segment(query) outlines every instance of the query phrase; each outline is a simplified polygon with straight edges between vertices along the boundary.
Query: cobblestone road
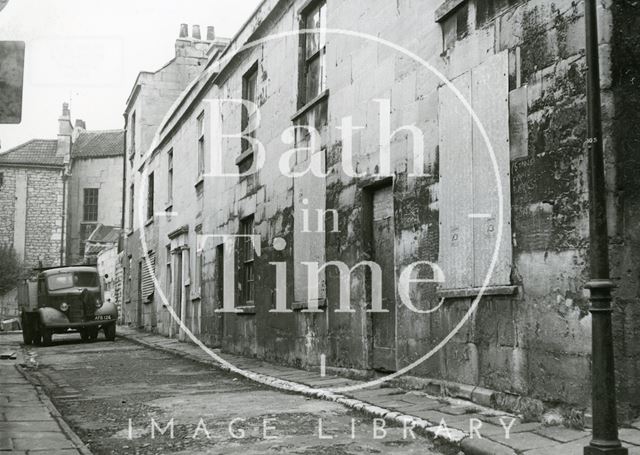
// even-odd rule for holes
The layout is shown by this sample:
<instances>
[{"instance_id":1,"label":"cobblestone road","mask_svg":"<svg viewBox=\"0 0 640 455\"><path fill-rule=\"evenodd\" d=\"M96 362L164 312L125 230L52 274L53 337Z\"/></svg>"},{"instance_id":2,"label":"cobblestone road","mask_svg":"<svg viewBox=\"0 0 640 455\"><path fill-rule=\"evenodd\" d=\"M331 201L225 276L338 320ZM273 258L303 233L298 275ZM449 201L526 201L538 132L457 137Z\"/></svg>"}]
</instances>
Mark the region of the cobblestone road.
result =
<instances>
[{"instance_id":1,"label":"cobblestone road","mask_svg":"<svg viewBox=\"0 0 640 455\"><path fill-rule=\"evenodd\" d=\"M428 440L400 427L392 427L387 423L374 434L374 426L382 427L383 423L352 412L337 404L278 392L195 362L146 348L121 339L114 343L103 341L87 344L80 343L79 335L57 336L53 346L30 348L38 366L30 371L44 386L56 406L69 424L94 453L150 454L154 453L287 454L438 454Z\"/></svg>"}]
</instances>

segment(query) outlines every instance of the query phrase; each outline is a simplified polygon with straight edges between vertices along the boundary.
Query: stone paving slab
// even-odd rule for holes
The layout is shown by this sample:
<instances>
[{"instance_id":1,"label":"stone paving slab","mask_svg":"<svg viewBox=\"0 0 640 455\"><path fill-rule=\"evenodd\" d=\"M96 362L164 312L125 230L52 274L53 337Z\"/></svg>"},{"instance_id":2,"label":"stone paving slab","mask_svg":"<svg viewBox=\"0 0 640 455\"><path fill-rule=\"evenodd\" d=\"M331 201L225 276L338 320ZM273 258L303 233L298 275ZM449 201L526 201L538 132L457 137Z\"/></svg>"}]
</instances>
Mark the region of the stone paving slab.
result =
<instances>
[{"instance_id":1,"label":"stone paving slab","mask_svg":"<svg viewBox=\"0 0 640 455\"><path fill-rule=\"evenodd\" d=\"M572 429L561 427L543 427L534 431L540 435L557 441L562 443L566 443L574 441L589 436L589 432Z\"/></svg>"},{"instance_id":2,"label":"stone paving slab","mask_svg":"<svg viewBox=\"0 0 640 455\"><path fill-rule=\"evenodd\" d=\"M425 393L379 386L351 392L333 393L326 391L344 386L346 378L335 376L320 377L318 372L314 372L269 364L261 360L223 354L225 360L238 367L249 371L248 378L268 386L312 397L334 401L370 415L392 420L399 424L407 423L444 444L456 448L466 455L583 455L584 446L590 442L590 433L561 427L546 427L538 422L524 422L506 413L481 406L477 403L432 396ZM139 332L131 328L121 327L118 335L147 346L176 354L187 355L194 360L210 364L215 364L209 355L193 345L177 342L166 343L167 337ZM630 455L640 455L640 420L633 429L621 429L621 439L627 442ZM505 436L505 427L510 425L509 438ZM365 382L349 379L351 385ZM480 436L470 432L477 427Z\"/></svg>"},{"instance_id":3,"label":"stone paving slab","mask_svg":"<svg viewBox=\"0 0 640 455\"><path fill-rule=\"evenodd\" d=\"M28 377L17 360L0 363L0 450L2 455L9 454L22 454L31 453L73 455L90 455L90 451L67 425L39 385ZM0 343L3 347L9 345L20 353L19 359L24 358L20 344L15 338L1 338Z\"/></svg>"},{"instance_id":4,"label":"stone paving slab","mask_svg":"<svg viewBox=\"0 0 640 455\"><path fill-rule=\"evenodd\" d=\"M619 432L619 438L623 441L632 444L640 446L640 430L635 429L631 428L627 429L628 428L622 428Z\"/></svg>"}]
</instances>

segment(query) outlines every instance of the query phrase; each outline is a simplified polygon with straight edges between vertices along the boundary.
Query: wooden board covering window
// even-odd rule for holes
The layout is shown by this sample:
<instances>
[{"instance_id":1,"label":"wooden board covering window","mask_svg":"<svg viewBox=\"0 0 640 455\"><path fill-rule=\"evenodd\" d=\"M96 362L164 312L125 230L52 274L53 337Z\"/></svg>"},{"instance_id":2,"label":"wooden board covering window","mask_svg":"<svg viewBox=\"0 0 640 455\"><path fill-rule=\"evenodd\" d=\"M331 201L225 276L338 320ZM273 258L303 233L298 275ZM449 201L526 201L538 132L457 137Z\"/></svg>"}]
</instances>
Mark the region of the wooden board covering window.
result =
<instances>
[{"instance_id":1,"label":"wooden board covering window","mask_svg":"<svg viewBox=\"0 0 640 455\"><path fill-rule=\"evenodd\" d=\"M480 130L458 98L446 85L439 92L440 166L440 256L439 263L445 275L444 289L472 288L483 286L493 256L498 232L499 191L490 154ZM490 139L499 171L502 189L504 222L500 248L496 266L487 285L493 286L510 284L511 260L512 262L509 159L508 52L503 52L489 58L477 67L455 79L453 83L472 106Z\"/></svg>"}]
</instances>

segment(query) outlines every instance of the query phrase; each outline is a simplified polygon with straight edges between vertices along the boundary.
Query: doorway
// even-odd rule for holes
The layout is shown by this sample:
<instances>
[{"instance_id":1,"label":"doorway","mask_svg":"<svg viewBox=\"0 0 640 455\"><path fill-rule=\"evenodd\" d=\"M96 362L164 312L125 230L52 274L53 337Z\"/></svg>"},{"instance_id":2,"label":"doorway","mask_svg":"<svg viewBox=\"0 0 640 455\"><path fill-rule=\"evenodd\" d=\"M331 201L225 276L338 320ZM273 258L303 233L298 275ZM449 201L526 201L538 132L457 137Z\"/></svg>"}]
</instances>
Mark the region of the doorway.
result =
<instances>
[{"instance_id":1,"label":"doorway","mask_svg":"<svg viewBox=\"0 0 640 455\"><path fill-rule=\"evenodd\" d=\"M364 193L365 237L371 259L379 266L382 272L382 306L386 313L371 313L371 360L373 369L388 372L397 370L396 359L396 337L397 333L396 300L395 245L395 234L393 188L391 180L385 180L366 188ZM370 301L372 282L368 279L368 297Z\"/></svg>"},{"instance_id":2,"label":"doorway","mask_svg":"<svg viewBox=\"0 0 640 455\"><path fill-rule=\"evenodd\" d=\"M173 309L177 317L180 319L182 318L182 307L183 285L183 281L182 277L183 273L182 267L183 263L182 258L182 250L180 249L173 252L174 260L174 265L175 277L173 289L174 290L173 301ZM171 333L178 333L179 338L180 326L172 321L172 326L174 323L177 329Z\"/></svg>"}]
</instances>

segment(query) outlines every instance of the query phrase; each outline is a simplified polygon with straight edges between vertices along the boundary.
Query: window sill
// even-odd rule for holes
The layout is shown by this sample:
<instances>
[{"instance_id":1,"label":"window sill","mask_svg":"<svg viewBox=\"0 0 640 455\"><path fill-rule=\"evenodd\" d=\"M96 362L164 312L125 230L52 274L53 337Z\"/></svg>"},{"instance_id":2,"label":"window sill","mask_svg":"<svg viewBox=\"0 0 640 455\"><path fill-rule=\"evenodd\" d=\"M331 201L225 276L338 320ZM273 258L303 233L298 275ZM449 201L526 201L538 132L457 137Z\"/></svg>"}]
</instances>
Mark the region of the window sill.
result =
<instances>
[{"instance_id":1,"label":"window sill","mask_svg":"<svg viewBox=\"0 0 640 455\"><path fill-rule=\"evenodd\" d=\"M479 295L482 288L462 288L458 289L439 290L436 294L438 298L451 299L475 297ZM518 294L518 286L508 285L503 286L487 286L482 293L483 296L512 296Z\"/></svg>"},{"instance_id":2,"label":"window sill","mask_svg":"<svg viewBox=\"0 0 640 455\"><path fill-rule=\"evenodd\" d=\"M290 308L294 311L300 311L309 309L309 302L307 301L303 301L299 302L293 302ZM326 299L319 299L318 304L318 309L323 309L327 307L327 304Z\"/></svg>"},{"instance_id":3,"label":"window sill","mask_svg":"<svg viewBox=\"0 0 640 455\"><path fill-rule=\"evenodd\" d=\"M195 188L197 188L203 184L204 182L204 174L200 174L197 179L194 185Z\"/></svg>"},{"instance_id":4,"label":"window sill","mask_svg":"<svg viewBox=\"0 0 640 455\"><path fill-rule=\"evenodd\" d=\"M127 299L123 302L126 304L130 304L131 303L131 299Z\"/></svg>"},{"instance_id":5,"label":"window sill","mask_svg":"<svg viewBox=\"0 0 640 455\"><path fill-rule=\"evenodd\" d=\"M135 232L134 229L129 228L126 232L126 236L129 237Z\"/></svg>"},{"instance_id":6,"label":"window sill","mask_svg":"<svg viewBox=\"0 0 640 455\"><path fill-rule=\"evenodd\" d=\"M256 309L255 305L247 305L245 306L239 306L235 308L237 314L248 314L248 315L256 313Z\"/></svg>"},{"instance_id":7,"label":"window sill","mask_svg":"<svg viewBox=\"0 0 640 455\"><path fill-rule=\"evenodd\" d=\"M249 158L253 157L254 153L253 148L249 148L240 154L235 160L235 162L236 166L240 166L243 162L247 161Z\"/></svg>"},{"instance_id":8,"label":"window sill","mask_svg":"<svg viewBox=\"0 0 640 455\"><path fill-rule=\"evenodd\" d=\"M329 88L321 93L309 102L302 107L291 117L291 121L294 122L296 121L314 107L329 97Z\"/></svg>"},{"instance_id":9,"label":"window sill","mask_svg":"<svg viewBox=\"0 0 640 455\"><path fill-rule=\"evenodd\" d=\"M201 295L199 294L192 294L190 297L190 298L192 302L196 301L201 300Z\"/></svg>"},{"instance_id":10,"label":"window sill","mask_svg":"<svg viewBox=\"0 0 640 455\"><path fill-rule=\"evenodd\" d=\"M147 219L145 223L145 227L149 226L149 225L153 224L154 220L154 217L151 217Z\"/></svg>"},{"instance_id":11,"label":"window sill","mask_svg":"<svg viewBox=\"0 0 640 455\"><path fill-rule=\"evenodd\" d=\"M165 203L165 212L171 212L173 209L173 201L168 201L170 202Z\"/></svg>"}]
</instances>

